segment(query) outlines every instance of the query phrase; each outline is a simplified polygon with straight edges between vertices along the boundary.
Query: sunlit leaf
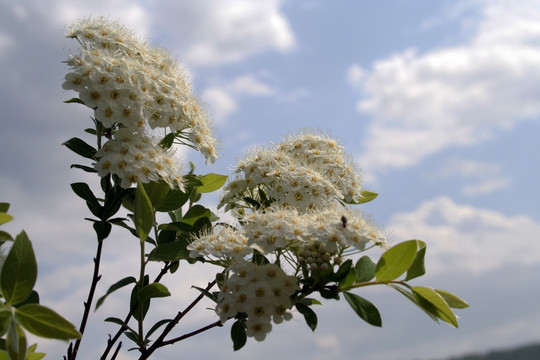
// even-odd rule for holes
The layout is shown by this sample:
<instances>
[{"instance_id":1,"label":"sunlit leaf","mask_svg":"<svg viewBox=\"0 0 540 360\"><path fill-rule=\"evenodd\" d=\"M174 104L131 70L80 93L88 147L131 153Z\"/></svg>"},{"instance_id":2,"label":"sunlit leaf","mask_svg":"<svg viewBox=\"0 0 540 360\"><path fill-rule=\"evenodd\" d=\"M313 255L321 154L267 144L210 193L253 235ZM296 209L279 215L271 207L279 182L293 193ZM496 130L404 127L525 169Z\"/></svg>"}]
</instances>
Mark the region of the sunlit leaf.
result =
<instances>
[{"instance_id":1,"label":"sunlit leaf","mask_svg":"<svg viewBox=\"0 0 540 360\"><path fill-rule=\"evenodd\" d=\"M375 275L377 280L383 282L391 281L397 278L407 271L415 259L418 247L418 240L410 240L398 244L383 253L376 266L376 271Z\"/></svg>"},{"instance_id":2,"label":"sunlit leaf","mask_svg":"<svg viewBox=\"0 0 540 360\"><path fill-rule=\"evenodd\" d=\"M438 317L442 320L452 325L457 328L458 326L457 318L449 306L443 298L436 292L433 289L424 287L413 287L412 290L416 297L421 299L429 303L432 307L427 306L428 310L430 310ZM423 304L424 307L428 304Z\"/></svg>"},{"instance_id":3,"label":"sunlit leaf","mask_svg":"<svg viewBox=\"0 0 540 360\"><path fill-rule=\"evenodd\" d=\"M199 178L203 185L196 188L199 193L207 193L212 192L222 187L225 183L228 177L226 175L222 175L211 173Z\"/></svg>"},{"instance_id":4,"label":"sunlit leaf","mask_svg":"<svg viewBox=\"0 0 540 360\"><path fill-rule=\"evenodd\" d=\"M407 271L406 277L405 278L405 282L410 280L416 278L425 274L424 258L426 251L426 246L423 241L417 240L418 242L419 249L417 253L413 262Z\"/></svg>"},{"instance_id":5,"label":"sunlit leaf","mask_svg":"<svg viewBox=\"0 0 540 360\"><path fill-rule=\"evenodd\" d=\"M438 293L446 302L449 306L449 307L454 308L461 309L469 307L469 306L465 301L453 294L449 292L442 290L438 289L434 289L434 291Z\"/></svg>"},{"instance_id":6,"label":"sunlit leaf","mask_svg":"<svg viewBox=\"0 0 540 360\"><path fill-rule=\"evenodd\" d=\"M6 213L2 212L0 212L0 225L4 224L14 219L13 218L11 215L10 215Z\"/></svg>"},{"instance_id":7,"label":"sunlit leaf","mask_svg":"<svg viewBox=\"0 0 540 360\"><path fill-rule=\"evenodd\" d=\"M77 330L74 325L51 309L37 304L28 304L16 309L15 314L18 321L26 330L40 337L64 340L75 339L80 338L81 334Z\"/></svg>"}]
</instances>

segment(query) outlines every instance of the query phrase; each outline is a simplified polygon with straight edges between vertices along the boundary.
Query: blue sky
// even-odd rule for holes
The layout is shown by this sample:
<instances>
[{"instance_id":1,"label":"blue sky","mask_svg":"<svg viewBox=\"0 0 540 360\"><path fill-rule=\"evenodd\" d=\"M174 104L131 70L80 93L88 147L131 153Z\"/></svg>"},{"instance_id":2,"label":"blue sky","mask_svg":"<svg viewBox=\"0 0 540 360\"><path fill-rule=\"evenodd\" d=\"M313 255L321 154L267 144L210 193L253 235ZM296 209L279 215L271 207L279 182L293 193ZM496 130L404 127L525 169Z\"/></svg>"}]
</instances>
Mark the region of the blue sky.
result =
<instances>
[{"instance_id":1,"label":"blue sky","mask_svg":"<svg viewBox=\"0 0 540 360\"><path fill-rule=\"evenodd\" d=\"M76 44L63 36L68 24L81 17L102 15L125 24L154 43L168 48L187 68L194 81L194 87L214 115L216 129L221 141L220 159L213 166L205 166L199 154L185 153L184 158L195 161L201 172L228 173L238 158L250 147L279 141L283 135L305 128L320 129L337 137L365 171L365 188L380 193L379 199L362 207L387 229L393 242L419 237L427 243L427 275L415 281L417 285L434 286L456 292L472 305L460 313L460 329L434 323L391 289L373 288L358 293L379 306L383 319L383 329L373 328L359 320L344 302L327 303L319 311L319 328L313 334L297 314L292 321L277 326L262 344L251 340L241 352L233 353L227 325L160 353L159 359L185 357L234 359L265 358L430 359L539 341L540 259L539 161L540 99L540 7L536 1L277 1L156 1L0 0L0 106L2 110L0 140L0 201L10 202L15 220L6 227L14 233L24 228L35 244L40 268L38 287L43 303L56 309L78 324L96 244L87 222L85 205L70 192L69 183L95 180L68 167L80 159L59 145L89 126L91 113L84 108L61 103L75 94L60 89L66 67L61 63ZM137 243L118 230L106 245L100 293L117 280L136 272ZM114 331L101 321L125 307L128 294L121 291L93 315L80 359L94 359L100 355L108 332ZM214 268L184 266L185 278L167 280L168 287L188 295L156 302L156 318L169 316L196 294L189 286L202 285L212 277ZM211 312L203 309L187 319L179 334L215 320ZM58 359L66 351L62 342L39 341L39 348ZM124 353L120 359L134 359L133 354Z\"/></svg>"}]
</instances>

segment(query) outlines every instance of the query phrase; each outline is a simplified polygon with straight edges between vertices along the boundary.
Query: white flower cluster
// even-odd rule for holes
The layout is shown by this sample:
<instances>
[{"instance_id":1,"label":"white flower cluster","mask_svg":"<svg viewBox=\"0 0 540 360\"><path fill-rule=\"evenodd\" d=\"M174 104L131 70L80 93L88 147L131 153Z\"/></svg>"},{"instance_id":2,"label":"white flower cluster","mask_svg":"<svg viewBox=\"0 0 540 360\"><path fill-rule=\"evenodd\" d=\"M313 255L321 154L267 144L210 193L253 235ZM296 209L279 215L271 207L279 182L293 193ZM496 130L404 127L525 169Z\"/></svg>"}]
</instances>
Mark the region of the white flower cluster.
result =
<instances>
[{"instance_id":1,"label":"white flower cluster","mask_svg":"<svg viewBox=\"0 0 540 360\"><path fill-rule=\"evenodd\" d=\"M288 311L293 306L290 298L299 288L297 278L286 274L280 267L274 264L259 265L249 262L244 262L233 268L234 273L226 280L218 297L216 312L220 317L222 323L235 316L239 313L245 313L247 317L246 323L248 336L253 337L258 341L263 341L272 328L272 321L277 324L292 318L292 314Z\"/></svg>"},{"instance_id":2,"label":"white flower cluster","mask_svg":"<svg viewBox=\"0 0 540 360\"><path fill-rule=\"evenodd\" d=\"M303 256L305 249L314 246L319 247L329 253L332 257L340 251L351 247L363 251L368 243L383 246L386 242L383 232L370 222L365 219L361 212L336 204L323 209L302 213L294 209L268 209L264 212L257 211L249 214L242 220L247 222L243 228L243 233L248 239L248 245L257 246L263 254L269 254L279 249L289 249L295 251L298 256Z\"/></svg>"},{"instance_id":3,"label":"white flower cluster","mask_svg":"<svg viewBox=\"0 0 540 360\"><path fill-rule=\"evenodd\" d=\"M121 180L121 187L127 188L138 181L145 183L162 179L171 187L183 188L181 175L178 175L180 166L173 156L160 147L153 144L152 139L137 133L133 133L125 128L121 128L115 134L115 138L106 142L101 149L97 151L96 155L99 159L95 165L98 174L102 177L110 173L118 175Z\"/></svg>"},{"instance_id":4,"label":"white flower cluster","mask_svg":"<svg viewBox=\"0 0 540 360\"><path fill-rule=\"evenodd\" d=\"M248 239L238 230L234 230L228 227L225 227L216 234L209 233L200 236L188 245L187 249L190 250L190 257L195 258L201 256L220 258L232 258L238 260L245 257L253 252L253 248L248 245Z\"/></svg>"},{"instance_id":5,"label":"white flower cluster","mask_svg":"<svg viewBox=\"0 0 540 360\"><path fill-rule=\"evenodd\" d=\"M209 162L214 162L217 157L216 140L213 135L208 115L194 96L187 76L165 50L153 47L137 38L126 28L102 18L79 20L70 27L68 37L75 38L81 43L80 51L67 62L71 69L65 77L63 88L77 91L84 104L94 110L96 118L107 128L121 127L129 129L135 136L143 137L149 129L161 129L174 133L181 132L183 138L204 155Z\"/></svg>"},{"instance_id":6,"label":"white flower cluster","mask_svg":"<svg viewBox=\"0 0 540 360\"><path fill-rule=\"evenodd\" d=\"M270 197L281 205L295 208L304 211L308 209L323 208L339 199L348 202L358 202L362 196L361 178L359 170L350 157L343 150L336 140L319 134L305 133L300 135L290 136L281 143L268 149L262 148L255 150L238 163L235 172L238 176L225 187L221 203L227 204L234 199L240 199L254 189L260 188Z\"/></svg>"}]
</instances>

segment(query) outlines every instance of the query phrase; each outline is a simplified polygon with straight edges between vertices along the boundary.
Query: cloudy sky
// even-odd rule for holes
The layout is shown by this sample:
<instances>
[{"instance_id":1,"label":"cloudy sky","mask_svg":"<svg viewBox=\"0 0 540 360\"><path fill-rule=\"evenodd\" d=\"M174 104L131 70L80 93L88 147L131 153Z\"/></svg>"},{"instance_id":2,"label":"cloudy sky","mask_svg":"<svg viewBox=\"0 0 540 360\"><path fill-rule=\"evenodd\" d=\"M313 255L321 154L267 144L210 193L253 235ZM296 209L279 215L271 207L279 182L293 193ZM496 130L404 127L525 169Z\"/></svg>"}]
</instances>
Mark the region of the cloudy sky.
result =
<instances>
[{"instance_id":1,"label":"cloudy sky","mask_svg":"<svg viewBox=\"0 0 540 360\"><path fill-rule=\"evenodd\" d=\"M205 166L199 154L187 153L183 156L197 163L200 172L228 173L236 161L249 147L278 142L283 135L305 128L320 129L337 137L365 170L365 188L380 193L379 199L363 208L388 230L393 242L419 237L427 242L427 275L413 282L417 285L433 286L454 292L470 302L471 308L460 312L460 329L434 323L400 295L386 288L369 288L358 293L380 306L384 328L373 328L359 320L345 302L327 302L319 311L319 328L313 334L297 314L292 321L277 326L262 344L251 340L241 352L233 353L227 325L158 353L161 360L182 357L234 359L322 358L398 360L428 359L540 341L540 236L540 169L540 7L537 1L440 1L424 0L352 1L295 0L160 1L0 0L0 105L2 109L0 139L0 201L10 202L15 220L4 228L14 233L24 228L33 241L41 270L37 286L43 301L78 324L91 273L95 244L84 204L70 192L69 183L95 180L68 166L79 159L60 144L90 126L90 113L86 108L61 103L75 94L61 89L66 59L75 42L64 38L67 25L81 17L104 15L126 25L156 44L169 48L191 73L195 90L212 111L221 145L220 158L214 166ZM117 280L136 272L138 244L118 229L106 243L98 296ZM120 291L92 316L80 359L91 360L99 357L111 328L102 324L107 316L123 317L128 293ZM171 316L196 295L189 285L205 286L215 268L182 266L184 278L168 279L166 285L184 296L155 301L156 318ZM190 315L178 331L179 335L216 320L210 311L202 309ZM38 349L60 359L66 344L41 340ZM123 352L121 359L134 359L134 353Z\"/></svg>"}]
</instances>

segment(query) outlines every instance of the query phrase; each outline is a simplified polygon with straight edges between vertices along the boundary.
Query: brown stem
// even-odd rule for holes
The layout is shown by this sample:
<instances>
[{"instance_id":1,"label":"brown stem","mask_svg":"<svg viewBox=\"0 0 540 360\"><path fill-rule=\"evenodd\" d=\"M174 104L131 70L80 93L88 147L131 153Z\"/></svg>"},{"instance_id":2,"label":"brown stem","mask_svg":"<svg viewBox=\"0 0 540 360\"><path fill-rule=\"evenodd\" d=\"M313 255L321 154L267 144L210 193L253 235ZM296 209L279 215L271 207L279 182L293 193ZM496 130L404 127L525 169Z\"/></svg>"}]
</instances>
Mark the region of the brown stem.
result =
<instances>
[{"instance_id":1,"label":"brown stem","mask_svg":"<svg viewBox=\"0 0 540 360\"><path fill-rule=\"evenodd\" d=\"M208 330L215 327L219 327L223 326L223 325L220 320L217 320L217 321L201 328L192 332L183 335L166 341L163 341L161 345L162 346L170 345L188 338Z\"/></svg>"},{"instance_id":2,"label":"brown stem","mask_svg":"<svg viewBox=\"0 0 540 360\"><path fill-rule=\"evenodd\" d=\"M178 312L176 316L173 320L169 322L165 328L162 333L150 347L143 352L139 358L139 360L143 360L148 359L153 352L158 348L164 346L164 339L172 330L187 313L194 308L197 303L205 296L202 292L193 302L189 304L187 308L183 311ZM208 291L216 284L215 280L207 284L206 291Z\"/></svg>"},{"instance_id":3,"label":"brown stem","mask_svg":"<svg viewBox=\"0 0 540 360\"><path fill-rule=\"evenodd\" d=\"M99 270L103 243L102 239L98 244L95 258L93 259L94 263L94 269L92 281L87 299L84 303L84 311L83 316L79 330L81 337L75 341L74 346L72 342L68 349L67 360L75 360L79 349L88 319L93 299L98 281L101 279L101 275L99 275Z\"/></svg>"}]
</instances>

